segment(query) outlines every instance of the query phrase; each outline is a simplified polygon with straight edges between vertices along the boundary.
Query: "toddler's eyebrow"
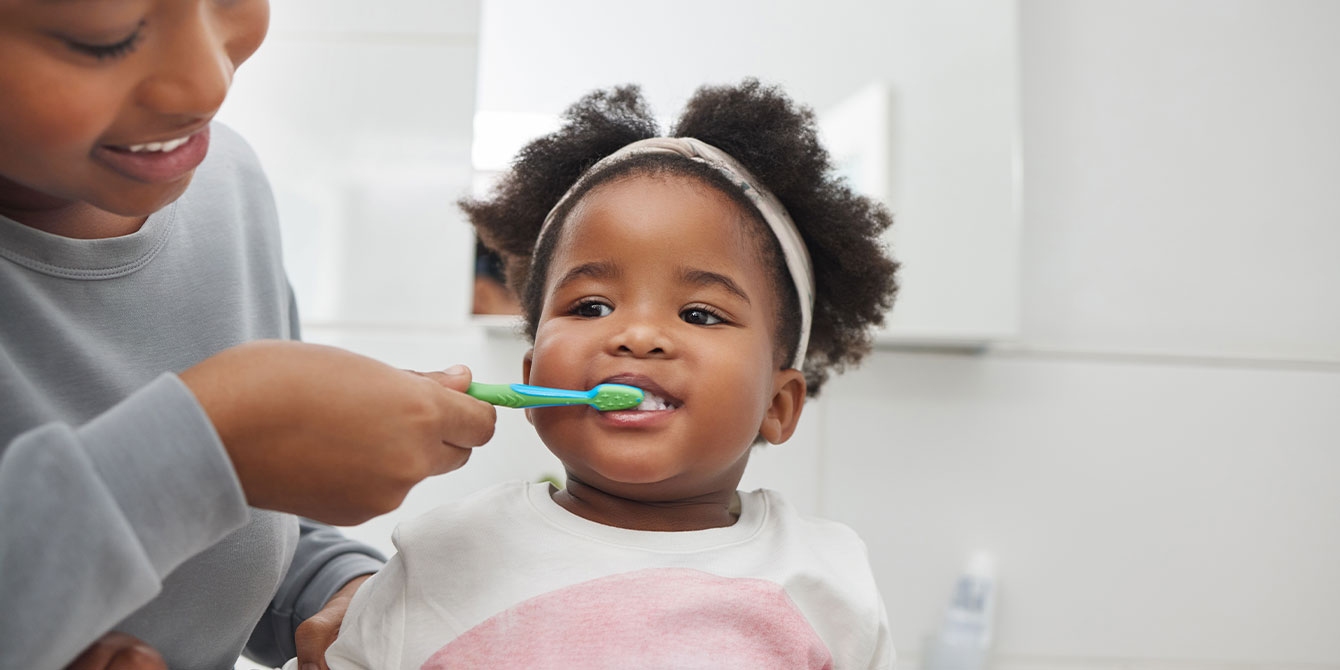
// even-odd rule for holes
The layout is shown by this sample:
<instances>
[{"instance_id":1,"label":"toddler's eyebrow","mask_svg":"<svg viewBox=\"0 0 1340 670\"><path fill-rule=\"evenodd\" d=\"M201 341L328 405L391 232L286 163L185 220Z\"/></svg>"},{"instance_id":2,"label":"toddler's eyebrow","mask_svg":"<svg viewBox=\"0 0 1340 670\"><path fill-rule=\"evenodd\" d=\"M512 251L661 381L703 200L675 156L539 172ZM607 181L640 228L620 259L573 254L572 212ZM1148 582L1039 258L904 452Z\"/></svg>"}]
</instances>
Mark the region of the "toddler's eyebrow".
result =
<instances>
[{"instance_id":1,"label":"toddler's eyebrow","mask_svg":"<svg viewBox=\"0 0 1340 670\"><path fill-rule=\"evenodd\" d=\"M690 284L701 286L717 285L738 296L747 303L751 303L750 298L738 284L729 277L719 273L706 270L691 268L683 268L680 273L681 281Z\"/></svg>"},{"instance_id":2,"label":"toddler's eyebrow","mask_svg":"<svg viewBox=\"0 0 1340 670\"><path fill-rule=\"evenodd\" d=\"M580 278L609 279L617 277L620 273L617 267L612 263L605 261L593 261L578 265L568 270L554 285L555 291Z\"/></svg>"}]
</instances>

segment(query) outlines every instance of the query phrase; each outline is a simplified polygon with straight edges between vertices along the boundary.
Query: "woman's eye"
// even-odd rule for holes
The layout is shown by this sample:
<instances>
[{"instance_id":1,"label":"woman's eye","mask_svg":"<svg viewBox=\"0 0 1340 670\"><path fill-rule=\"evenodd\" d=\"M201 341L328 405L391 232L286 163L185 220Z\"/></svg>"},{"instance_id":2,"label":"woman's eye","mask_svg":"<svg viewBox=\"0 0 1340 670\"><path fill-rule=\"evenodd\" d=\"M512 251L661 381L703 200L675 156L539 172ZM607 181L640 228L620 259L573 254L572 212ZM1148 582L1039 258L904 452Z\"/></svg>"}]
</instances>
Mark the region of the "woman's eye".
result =
<instances>
[{"instance_id":1,"label":"woman's eye","mask_svg":"<svg viewBox=\"0 0 1340 670\"><path fill-rule=\"evenodd\" d=\"M604 303L591 301L579 303L574 309L572 313L582 317L595 318L609 315L612 311L612 307Z\"/></svg>"},{"instance_id":2,"label":"woman's eye","mask_svg":"<svg viewBox=\"0 0 1340 670\"><path fill-rule=\"evenodd\" d=\"M101 61L110 58L118 58L133 52L138 44L145 23L141 22L129 36L117 42L109 44L90 44L66 38L65 42L69 48L77 52L94 57Z\"/></svg>"},{"instance_id":3,"label":"woman's eye","mask_svg":"<svg viewBox=\"0 0 1340 670\"><path fill-rule=\"evenodd\" d=\"M690 308L681 312L681 317L685 322L696 325L715 325L723 322L724 320L716 314L704 308Z\"/></svg>"}]
</instances>

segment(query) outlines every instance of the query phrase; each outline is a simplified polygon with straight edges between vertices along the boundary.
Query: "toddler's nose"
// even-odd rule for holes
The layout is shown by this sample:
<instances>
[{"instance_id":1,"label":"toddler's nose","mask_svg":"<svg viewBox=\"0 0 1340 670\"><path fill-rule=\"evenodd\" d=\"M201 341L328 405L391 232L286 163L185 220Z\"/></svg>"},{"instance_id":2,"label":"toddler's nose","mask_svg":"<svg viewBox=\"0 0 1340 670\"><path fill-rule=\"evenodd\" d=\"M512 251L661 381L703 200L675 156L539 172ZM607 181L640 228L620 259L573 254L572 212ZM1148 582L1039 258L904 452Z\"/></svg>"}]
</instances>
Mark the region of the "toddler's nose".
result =
<instances>
[{"instance_id":1,"label":"toddler's nose","mask_svg":"<svg viewBox=\"0 0 1340 670\"><path fill-rule=\"evenodd\" d=\"M617 331L611 341L611 345L617 355L631 355L637 357L657 357L669 355L672 351L672 343L670 339L662 329L649 322L643 321L637 321L628 324Z\"/></svg>"}]
</instances>

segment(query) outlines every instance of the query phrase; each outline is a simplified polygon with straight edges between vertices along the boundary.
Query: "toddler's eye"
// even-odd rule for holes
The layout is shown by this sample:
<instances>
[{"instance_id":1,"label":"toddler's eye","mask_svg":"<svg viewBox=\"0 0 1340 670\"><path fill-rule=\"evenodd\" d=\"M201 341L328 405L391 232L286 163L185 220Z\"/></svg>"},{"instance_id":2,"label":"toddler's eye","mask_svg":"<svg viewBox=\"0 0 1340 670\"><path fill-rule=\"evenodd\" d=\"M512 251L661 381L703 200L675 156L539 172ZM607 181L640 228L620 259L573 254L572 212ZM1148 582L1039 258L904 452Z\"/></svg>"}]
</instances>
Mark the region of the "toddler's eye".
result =
<instances>
[{"instance_id":1,"label":"toddler's eye","mask_svg":"<svg viewBox=\"0 0 1340 670\"><path fill-rule=\"evenodd\" d=\"M722 318L708 309L698 307L694 307L683 310L680 315L682 319L688 323L696 325L714 325L725 322Z\"/></svg>"},{"instance_id":2,"label":"toddler's eye","mask_svg":"<svg viewBox=\"0 0 1340 670\"><path fill-rule=\"evenodd\" d=\"M596 318L606 316L612 312L612 307L604 303L595 301L583 301L575 306L571 313L581 317Z\"/></svg>"}]
</instances>

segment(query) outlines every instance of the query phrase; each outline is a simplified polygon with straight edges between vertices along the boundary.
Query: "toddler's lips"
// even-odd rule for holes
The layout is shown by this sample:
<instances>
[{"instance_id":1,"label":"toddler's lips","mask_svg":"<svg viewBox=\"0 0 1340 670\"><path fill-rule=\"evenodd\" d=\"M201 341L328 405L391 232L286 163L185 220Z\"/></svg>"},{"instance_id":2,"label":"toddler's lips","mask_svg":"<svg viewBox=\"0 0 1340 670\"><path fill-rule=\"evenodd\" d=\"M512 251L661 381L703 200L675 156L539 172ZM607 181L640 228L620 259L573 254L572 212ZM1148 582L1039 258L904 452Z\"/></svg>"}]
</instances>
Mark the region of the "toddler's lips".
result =
<instances>
[{"instance_id":1,"label":"toddler's lips","mask_svg":"<svg viewBox=\"0 0 1340 670\"><path fill-rule=\"evenodd\" d=\"M607 378L601 382L623 384L640 388L644 394L643 400L637 407L626 410L600 412L600 418L609 424L621 427L651 427L669 420L683 405L682 401L665 390L657 383L645 375L626 373Z\"/></svg>"},{"instance_id":2,"label":"toddler's lips","mask_svg":"<svg viewBox=\"0 0 1340 670\"><path fill-rule=\"evenodd\" d=\"M645 375L625 373L603 379L600 383L605 384L619 384L631 386L641 389L644 394L644 400L633 410L642 411L659 411L677 409L683 405L683 401L664 389L655 381Z\"/></svg>"},{"instance_id":3,"label":"toddler's lips","mask_svg":"<svg viewBox=\"0 0 1340 670\"><path fill-rule=\"evenodd\" d=\"M629 428L650 428L668 421L679 411L675 408L655 410L642 410L636 409L598 412L598 418L605 423L618 427Z\"/></svg>"},{"instance_id":4,"label":"toddler's lips","mask_svg":"<svg viewBox=\"0 0 1340 670\"><path fill-rule=\"evenodd\" d=\"M190 173L204 160L208 149L210 127L206 126L199 131L185 136L164 141L129 145L100 145L92 152L95 158L115 171L138 181L149 183L164 183L174 181Z\"/></svg>"}]
</instances>

